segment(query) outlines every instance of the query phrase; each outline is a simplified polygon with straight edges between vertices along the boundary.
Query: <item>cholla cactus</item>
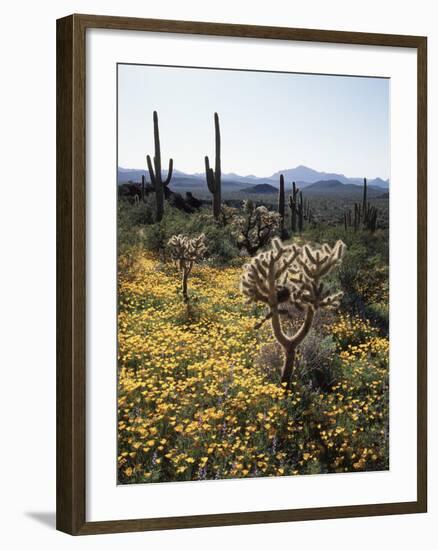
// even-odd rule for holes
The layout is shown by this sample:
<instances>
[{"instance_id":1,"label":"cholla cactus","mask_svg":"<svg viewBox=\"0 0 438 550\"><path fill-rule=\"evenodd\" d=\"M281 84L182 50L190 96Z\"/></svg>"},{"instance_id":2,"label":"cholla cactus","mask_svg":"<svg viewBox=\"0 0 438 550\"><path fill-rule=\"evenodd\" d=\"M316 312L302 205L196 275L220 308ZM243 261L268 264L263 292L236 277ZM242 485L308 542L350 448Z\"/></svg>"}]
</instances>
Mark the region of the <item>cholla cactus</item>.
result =
<instances>
[{"instance_id":1,"label":"cholla cactus","mask_svg":"<svg viewBox=\"0 0 438 550\"><path fill-rule=\"evenodd\" d=\"M332 247L326 244L321 247L313 247L307 244L302 247L294 245L286 246L276 237L272 242L272 249L259 254L248 264L244 266L244 272L241 279L241 292L246 297L248 302L260 302L266 305L268 310L265 320L270 319L274 336L284 350L284 363L280 380L290 389L293 375L296 350L308 333L312 325L316 311L321 308L338 308L343 292L331 293L320 280L341 263L345 248L344 242L339 241ZM287 315L291 307L296 307L305 317L299 329L292 335L286 334L280 319L280 315Z\"/></svg>"},{"instance_id":2,"label":"cholla cactus","mask_svg":"<svg viewBox=\"0 0 438 550\"><path fill-rule=\"evenodd\" d=\"M226 226L232 223L239 211L235 208L222 203L221 208L220 219L222 226Z\"/></svg>"},{"instance_id":3,"label":"cholla cactus","mask_svg":"<svg viewBox=\"0 0 438 550\"><path fill-rule=\"evenodd\" d=\"M188 301L187 285L188 279L193 267L194 263L202 258L206 251L205 239L205 235L201 233L198 237L190 238L182 234L174 235L169 239L168 244L172 258L177 264L178 268L182 274L182 292L184 301Z\"/></svg>"},{"instance_id":4,"label":"cholla cactus","mask_svg":"<svg viewBox=\"0 0 438 550\"><path fill-rule=\"evenodd\" d=\"M253 255L261 248L268 244L272 237L279 232L281 218L279 212L270 211L264 206L255 207L252 201L248 200L243 203L242 215L236 217L233 222L235 227L239 246L246 249L249 254Z\"/></svg>"}]
</instances>

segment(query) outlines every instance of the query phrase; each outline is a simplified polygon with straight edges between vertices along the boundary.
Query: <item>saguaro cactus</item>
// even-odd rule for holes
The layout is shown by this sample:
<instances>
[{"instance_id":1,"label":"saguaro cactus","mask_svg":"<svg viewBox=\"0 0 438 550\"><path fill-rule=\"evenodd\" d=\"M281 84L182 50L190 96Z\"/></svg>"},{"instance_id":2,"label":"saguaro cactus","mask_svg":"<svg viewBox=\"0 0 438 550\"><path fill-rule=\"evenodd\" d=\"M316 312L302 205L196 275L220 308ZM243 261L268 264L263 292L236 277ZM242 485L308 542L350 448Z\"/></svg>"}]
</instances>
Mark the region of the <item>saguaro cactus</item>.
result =
<instances>
[{"instance_id":1,"label":"saguaro cactus","mask_svg":"<svg viewBox=\"0 0 438 550\"><path fill-rule=\"evenodd\" d=\"M372 232L376 231L378 210L367 201L367 181L364 177L363 198L362 204L363 222L364 227Z\"/></svg>"},{"instance_id":2,"label":"saguaro cactus","mask_svg":"<svg viewBox=\"0 0 438 550\"><path fill-rule=\"evenodd\" d=\"M291 211L291 231L294 235L297 231L297 221L298 201L297 199L299 191L297 187L295 182L292 182L292 195L289 196L289 207Z\"/></svg>"},{"instance_id":3,"label":"saguaro cactus","mask_svg":"<svg viewBox=\"0 0 438 550\"><path fill-rule=\"evenodd\" d=\"M314 247L307 244L301 248L295 245L284 246L279 238L274 238L271 249L254 257L250 263L244 266L244 270L241 280L241 292L249 302L261 302L269 308L265 319L270 319L273 333L284 352L284 362L281 375L281 382L290 390L294 372L296 350L309 332L317 310L321 308L338 308L343 292L330 292L321 280L336 266L340 264L346 247L341 240L332 247L326 244L320 247ZM291 305L303 313L304 318L300 327L293 335L288 335L283 328L280 315L288 315Z\"/></svg>"},{"instance_id":4,"label":"saguaro cactus","mask_svg":"<svg viewBox=\"0 0 438 550\"><path fill-rule=\"evenodd\" d=\"M364 178L363 196L362 205L362 211L365 215L365 213L367 209L367 180L368 179Z\"/></svg>"},{"instance_id":5,"label":"saguaro cactus","mask_svg":"<svg viewBox=\"0 0 438 550\"><path fill-rule=\"evenodd\" d=\"M143 174L141 177L142 181L141 186L141 201L144 202L145 198L145 177Z\"/></svg>"},{"instance_id":6,"label":"saguaro cactus","mask_svg":"<svg viewBox=\"0 0 438 550\"><path fill-rule=\"evenodd\" d=\"M285 192L284 181L284 177L281 173L280 178L279 186L278 205L278 211L280 218L280 235L281 239L287 238L284 225L285 213Z\"/></svg>"},{"instance_id":7,"label":"saguaro cactus","mask_svg":"<svg viewBox=\"0 0 438 550\"><path fill-rule=\"evenodd\" d=\"M221 208L221 144L219 120L218 114L214 113L215 133L215 169L213 170L210 166L209 157L205 155L205 165L207 185L210 192L213 196L213 215L215 219L219 219Z\"/></svg>"},{"instance_id":8,"label":"saguaro cactus","mask_svg":"<svg viewBox=\"0 0 438 550\"><path fill-rule=\"evenodd\" d=\"M365 177L364 180L362 203L354 203L354 222L353 226L355 232L362 228L374 232L377 227L377 223L378 209L370 204L367 199L367 181ZM347 227L352 225L351 218L351 211L345 212L343 218L345 230L347 230Z\"/></svg>"},{"instance_id":9,"label":"saguaro cactus","mask_svg":"<svg viewBox=\"0 0 438 550\"><path fill-rule=\"evenodd\" d=\"M153 162L148 154L147 157L147 162L151 183L154 189L156 197L156 221L162 221L164 210L164 188L169 185L172 177L173 167L173 159L170 157L167 178L163 180L161 168L161 155L159 131L158 120L158 116L156 111L153 112L154 134L154 142L155 152Z\"/></svg>"},{"instance_id":10,"label":"saguaro cactus","mask_svg":"<svg viewBox=\"0 0 438 550\"><path fill-rule=\"evenodd\" d=\"M297 206L298 226L298 230L300 234L303 232L304 222L304 211L303 196L301 190L299 193L299 200Z\"/></svg>"},{"instance_id":11,"label":"saguaro cactus","mask_svg":"<svg viewBox=\"0 0 438 550\"><path fill-rule=\"evenodd\" d=\"M359 204L355 203L354 208L354 229L355 233L360 227L361 221L361 208Z\"/></svg>"},{"instance_id":12,"label":"saguaro cactus","mask_svg":"<svg viewBox=\"0 0 438 550\"><path fill-rule=\"evenodd\" d=\"M172 236L168 243L172 259L177 263L178 268L181 272L182 276L182 280L181 285L183 298L186 303L189 299L187 287L188 285L188 279L193 267L194 263L202 258L206 251L205 239L205 235L201 233L198 237L190 238L182 234Z\"/></svg>"}]
</instances>

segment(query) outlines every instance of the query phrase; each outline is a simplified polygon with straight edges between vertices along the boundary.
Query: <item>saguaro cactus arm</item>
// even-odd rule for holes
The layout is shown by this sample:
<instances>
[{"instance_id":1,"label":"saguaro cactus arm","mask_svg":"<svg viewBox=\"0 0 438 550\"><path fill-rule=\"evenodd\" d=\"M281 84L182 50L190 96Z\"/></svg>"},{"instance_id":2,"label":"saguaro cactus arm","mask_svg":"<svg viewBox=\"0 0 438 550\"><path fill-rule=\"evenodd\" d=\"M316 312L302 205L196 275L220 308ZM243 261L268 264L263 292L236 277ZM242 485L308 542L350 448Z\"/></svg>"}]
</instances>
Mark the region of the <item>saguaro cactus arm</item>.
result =
<instances>
[{"instance_id":1,"label":"saguaro cactus arm","mask_svg":"<svg viewBox=\"0 0 438 550\"><path fill-rule=\"evenodd\" d=\"M147 155L147 164L150 177L152 186L154 187L154 190L156 190L156 179L154 170L150 156L151 155Z\"/></svg>"},{"instance_id":2,"label":"saguaro cactus arm","mask_svg":"<svg viewBox=\"0 0 438 550\"><path fill-rule=\"evenodd\" d=\"M170 182L172 177L173 171L173 160L171 157L169 160L169 164L167 177L164 181L163 184L167 187Z\"/></svg>"},{"instance_id":3,"label":"saguaro cactus arm","mask_svg":"<svg viewBox=\"0 0 438 550\"><path fill-rule=\"evenodd\" d=\"M209 161L209 157L205 155L205 164L206 176L207 184L209 191L213 194L215 193L216 185L213 169L210 166Z\"/></svg>"},{"instance_id":4,"label":"saguaro cactus arm","mask_svg":"<svg viewBox=\"0 0 438 550\"><path fill-rule=\"evenodd\" d=\"M218 113L214 113L215 133L215 178L218 183L221 179L221 138L220 131L219 118Z\"/></svg>"}]
</instances>

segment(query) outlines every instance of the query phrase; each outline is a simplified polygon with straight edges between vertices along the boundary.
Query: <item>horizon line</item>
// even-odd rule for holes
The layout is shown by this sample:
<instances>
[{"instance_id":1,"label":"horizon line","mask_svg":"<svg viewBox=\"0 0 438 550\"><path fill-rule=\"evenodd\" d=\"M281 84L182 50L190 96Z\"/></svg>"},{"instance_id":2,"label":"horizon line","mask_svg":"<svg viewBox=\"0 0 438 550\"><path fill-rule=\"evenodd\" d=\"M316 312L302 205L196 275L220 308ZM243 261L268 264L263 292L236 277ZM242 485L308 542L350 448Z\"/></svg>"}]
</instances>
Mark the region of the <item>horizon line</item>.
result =
<instances>
[{"instance_id":1,"label":"horizon line","mask_svg":"<svg viewBox=\"0 0 438 550\"><path fill-rule=\"evenodd\" d=\"M223 172L221 176L226 176L232 174L244 178L271 179L273 176L282 174L282 172L303 168L317 172L320 174L327 174L344 177L350 179L363 179L372 180L379 179L386 182L390 182L390 177L384 178L380 176L350 176L340 172L322 170L318 170L302 164L293 167L275 171L270 176L260 176L253 173L242 175L232 170L228 172ZM178 172L186 175L198 177L204 174L205 176L205 171L202 170L194 172L187 172L175 168L173 173ZM127 167L119 165L118 164L117 169L128 170L135 170L148 172L148 168ZM167 173L167 169L163 169L163 173Z\"/></svg>"}]
</instances>

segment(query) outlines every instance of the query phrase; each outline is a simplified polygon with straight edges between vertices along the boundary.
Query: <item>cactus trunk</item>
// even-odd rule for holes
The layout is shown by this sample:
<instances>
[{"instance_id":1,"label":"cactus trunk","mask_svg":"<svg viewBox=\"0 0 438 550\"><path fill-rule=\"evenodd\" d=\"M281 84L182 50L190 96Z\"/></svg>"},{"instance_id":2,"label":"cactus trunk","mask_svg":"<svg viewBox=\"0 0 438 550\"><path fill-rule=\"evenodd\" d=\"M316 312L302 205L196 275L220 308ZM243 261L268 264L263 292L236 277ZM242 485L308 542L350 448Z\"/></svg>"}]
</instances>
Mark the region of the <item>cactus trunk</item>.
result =
<instances>
[{"instance_id":1,"label":"cactus trunk","mask_svg":"<svg viewBox=\"0 0 438 550\"><path fill-rule=\"evenodd\" d=\"M285 214L285 200L284 181L284 177L281 173L280 178L279 186L278 205L278 210L280 217L280 235L282 239L288 238L285 234L284 222Z\"/></svg>"},{"instance_id":2,"label":"cactus trunk","mask_svg":"<svg viewBox=\"0 0 438 550\"><path fill-rule=\"evenodd\" d=\"M145 199L145 177L146 176L142 175L141 193L141 199L143 203Z\"/></svg>"},{"instance_id":3,"label":"cactus trunk","mask_svg":"<svg viewBox=\"0 0 438 550\"><path fill-rule=\"evenodd\" d=\"M291 213L291 231L294 235L297 231L297 209L298 211L297 202L297 198L299 190L296 186L296 182L292 182L292 195L289 196L289 206Z\"/></svg>"},{"instance_id":4,"label":"cactus trunk","mask_svg":"<svg viewBox=\"0 0 438 550\"><path fill-rule=\"evenodd\" d=\"M156 221L159 222L162 220L164 213L164 189L160 184L159 189L159 191L156 191Z\"/></svg>"},{"instance_id":5,"label":"cactus trunk","mask_svg":"<svg viewBox=\"0 0 438 550\"><path fill-rule=\"evenodd\" d=\"M188 296L187 285L189 273L187 269L185 267L182 271L182 290L183 300L187 303L189 299Z\"/></svg>"},{"instance_id":6,"label":"cactus trunk","mask_svg":"<svg viewBox=\"0 0 438 550\"><path fill-rule=\"evenodd\" d=\"M205 165L207 185L209 190L212 195L213 211L213 215L216 220L220 219L221 207L221 143L219 119L218 115L216 112L214 116L215 128L215 169L211 168L210 165L208 156L205 156Z\"/></svg>"},{"instance_id":7,"label":"cactus trunk","mask_svg":"<svg viewBox=\"0 0 438 550\"><path fill-rule=\"evenodd\" d=\"M153 114L154 134L154 144L155 154L152 162L151 157L147 154L147 161L148 169L152 185L154 189L156 197L156 221L159 222L162 220L164 212L164 188L169 185L172 177L173 165L173 159L169 159L169 165L167 178L163 180L161 168L161 153L159 132L158 117L157 113L155 110Z\"/></svg>"},{"instance_id":8,"label":"cactus trunk","mask_svg":"<svg viewBox=\"0 0 438 550\"><path fill-rule=\"evenodd\" d=\"M292 347L286 351L285 350L284 361L281 373L281 385L286 384L286 389L290 390L292 385L294 369L296 351L295 347Z\"/></svg>"},{"instance_id":9,"label":"cactus trunk","mask_svg":"<svg viewBox=\"0 0 438 550\"><path fill-rule=\"evenodd\" d=\"M298 229L300 234L301 234L303 230L304 221L304 217L303 196L301 190L299 193L298 214Z\"/></svg>"},{"instance_id":10,"label":"cactus trunk","mask_svg":"<svg viewBox=\"0 0 438 550\"><path fill-rule=\"evenodd\" d=\"M362 211L364 216L364 221L363 219L364 224L366 223L367 219L367 206L370 206L368 205L367 204L367 182L366 178L364 178L363 197Z\"/></svg>"}]
</instances>

